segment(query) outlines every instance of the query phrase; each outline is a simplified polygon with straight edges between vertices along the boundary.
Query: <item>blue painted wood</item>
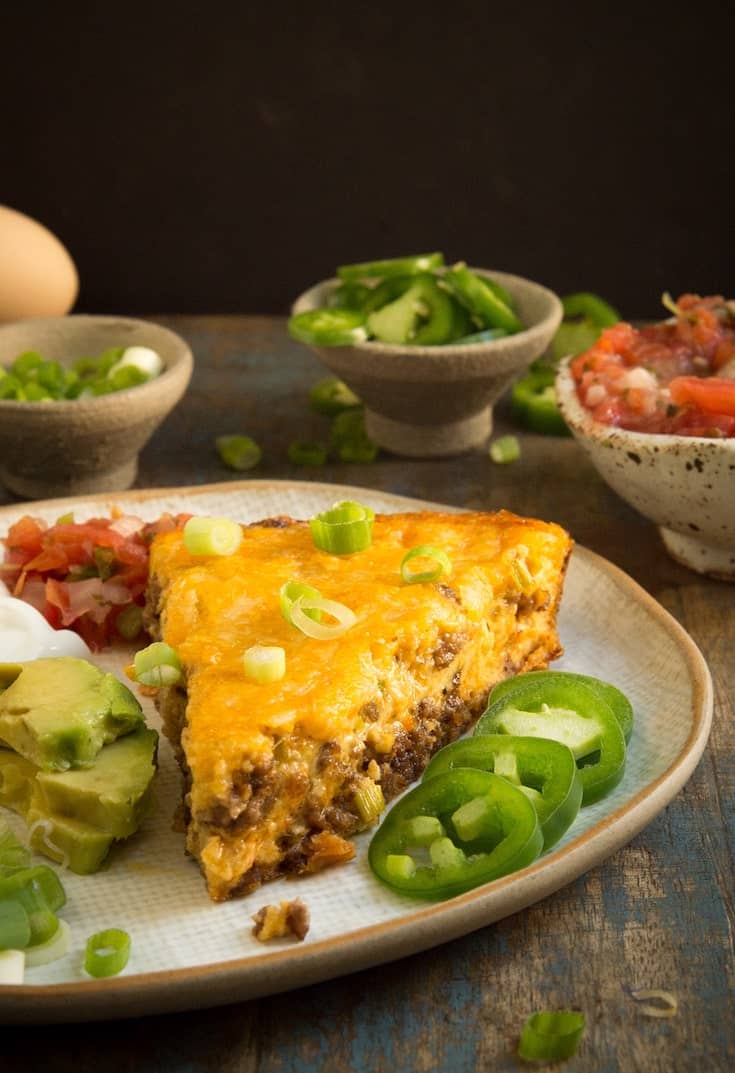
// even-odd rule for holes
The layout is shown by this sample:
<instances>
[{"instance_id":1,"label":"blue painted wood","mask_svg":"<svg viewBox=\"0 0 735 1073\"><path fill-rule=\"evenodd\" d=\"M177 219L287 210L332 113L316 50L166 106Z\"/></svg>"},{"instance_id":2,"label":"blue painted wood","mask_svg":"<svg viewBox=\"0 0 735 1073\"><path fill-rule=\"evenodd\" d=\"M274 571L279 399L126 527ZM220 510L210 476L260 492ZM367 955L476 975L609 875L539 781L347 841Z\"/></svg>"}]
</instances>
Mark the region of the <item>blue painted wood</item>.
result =
<instances>
[{"instance_id":1,"label":"blue painted wood","mask_svg":"<svg viewBox=\"0 0 735 1073\"><path fill-rule=\"evenodd\" d=\"M537 905L459 940L376 969L252 1003L118 1024L56 1027L49 1031L3 1028L1 1069L6 1073L40 1069L78 1073L130 1071L165 1073L346 1073L350 1071L519 1071L515 1048L524 1017L537 1008L579 1007L587 1016L587 1030L577 1056L561 1068L578 1073L729 1073L735 1066L735 873L735 676L732 649L735 636L735 587L693 575L664 555L656 530L606 488L574 442L521 434L522 458L511 467L492 466L482 450L453 460L411 461L382 455L374 465L329 464L320 470L301 470L287 462L286 449L290 440L325 438L329 422L307 408L308 388L325 372L307 349L287 339L283 320L268 318L168 318L162 318L190 339L197 362L189 393L142 454L139 487L194 484L237 478L219 462L213 444L218 433L246 432L263 445L263 462L250 476L350 483L480 509L507 508L561 522L582 543L620 565L676 616L698 643L710 665L715 683L715 715L710 745L690 782L662 814L610 860ZM679 1013L668 1021L644 1017L630 994L636 988L663 988L678 995ZM496 414L497 432L514 431L502 403Z\"/></svg>"}]
</instances>

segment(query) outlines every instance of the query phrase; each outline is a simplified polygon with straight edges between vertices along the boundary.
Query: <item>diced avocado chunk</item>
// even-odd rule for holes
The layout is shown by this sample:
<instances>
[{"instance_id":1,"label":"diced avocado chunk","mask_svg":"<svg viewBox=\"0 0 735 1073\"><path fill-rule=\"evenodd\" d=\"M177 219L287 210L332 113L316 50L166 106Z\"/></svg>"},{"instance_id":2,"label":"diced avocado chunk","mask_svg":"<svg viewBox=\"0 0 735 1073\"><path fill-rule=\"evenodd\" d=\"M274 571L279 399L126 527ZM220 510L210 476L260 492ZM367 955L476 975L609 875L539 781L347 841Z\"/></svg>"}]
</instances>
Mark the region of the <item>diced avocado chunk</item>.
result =
<instances>
[{"instance_id":1,"label":"diced avocado chunk","mask_svg":"<svg viewBox=\"0 0 735 1073\"><path fill-rule=\"evenodd\" d=\"M130 691L111 674L106 674L85 660L71 657L41 658L21 665L21 672L0 696L0 740L46 771L62 771L73 768L90 766L103 746L144 724L144 717L139 703Z\"/></svg>"},{"instance_id":2,"label":"diced avocado chunk","mask_svg":"<svg viewBox=\"0 0 735 1073\"><path fill-rule=\"evenodd\" d=\"M36 766L10 749L0 747L0 805L4 806L25 817L30 806L36 776L39 770Z\"/></svg>"},{"instance_id":3,"label":"diced avocado chunk","mask_svg":"<svg viewBox=\"0 0 735 1073\"><path fill-rule=\"evenodd\" d=\"M30 844L35 851L58 863L64 862L74 872L85 875L98 870L114 841L128 837L137 830L150 805L152 780L155 773L158 738L156 731L142 727L101 749L92 767L62 772L46 772L11 750L0 748L0 804L12 809L23 817L29 829Z\"/></svg>"},{"instance_id":4,"label":"diced avocado chunk","mask_svg":"<svg viewBox=\"0 0 735 1073\"><path fill-rule=\"evenodd\" d=\"M145 813L154 774L158 736L154 730L142 728L119 739L101 750L92 767L56 773L39 771L36 780L37 792L34 796L34 807L43 808L45 813L71 817L90 824L118 839L126 838L137 829Z\"/></svg>"},{"instance_id":5,"label":"diced avocado chunk","mask_svg":"<svg viewBox=\"0 0 735 1073\"><path fill-rule=\"evenodd\" d=\"M31 808L25 818L29 828L29 840L32 849L58 864L63 864L77 874L86 875L98 871L107 856L114 841L114 836L82 821L66 816L50 816Z\"/></svg>"}]
</instances>

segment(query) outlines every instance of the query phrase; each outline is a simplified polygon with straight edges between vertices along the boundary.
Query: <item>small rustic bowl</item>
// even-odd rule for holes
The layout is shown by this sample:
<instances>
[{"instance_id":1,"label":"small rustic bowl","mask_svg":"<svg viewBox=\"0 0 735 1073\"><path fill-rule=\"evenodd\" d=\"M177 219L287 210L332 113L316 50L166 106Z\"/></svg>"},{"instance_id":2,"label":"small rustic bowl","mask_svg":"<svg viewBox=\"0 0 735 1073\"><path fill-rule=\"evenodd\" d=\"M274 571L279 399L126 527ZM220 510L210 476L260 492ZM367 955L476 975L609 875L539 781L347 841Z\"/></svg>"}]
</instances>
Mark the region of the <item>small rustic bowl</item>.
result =
<instances>
[{"instance_id":1,"label":"small rustic bowl","mask_svg":"<svg viewBox=\"0 0 735 1073\"><path fill-rule=\"evenodd\" d=\"M637 432L607 426L594 420L580 402L569 366L571 358L561 363L556 382L557 397L561 411L575 438L587 452L599 473L618 495L658 526L666 549L674 559L697 572L721 579L735 581L735 440Z\"/></svg>"},{"instance_id":2,"label":"small rustic bowl","mask_svg":"<svg viewBox=\"0 0 735 1073\"><path fill-rule=\"evenodd\" d=\"M130 488L136 478L139 452L184 393L191 376L193 361L189 345L180 337L164 327L146 321L112 316L72 316L23 320L0 327L0 364L9 366L18 355L31 349L68 367L79 356L97 356L109 347L141 345L157 350L166 368L159 376L143 384L96 398L61 401L27 401L0 400L0 481L11 491L24 498L43 498Z\"/></svg>"},{"instance_id":3,"label":"small rustic bowl","mask_svg":"<svg viewBox=\"0 0 735 1073\"><path fill-rule=\"evenodd\" d=\"M456 455L481 445L492 430L492 406L512 382L529 364L543 353L562 318L561 300L549 289L518 276L481 269L473 270L493 277L511 293L526 330L491 342L421 347L368 342L342 347L311 347L315 354L363 400L367 433L375 443L397 454L412 457L436 457ZM291 310L295 314L324 306L340 280L332 279L320 282L299 296Z\"/></svg>"}]
</instances>

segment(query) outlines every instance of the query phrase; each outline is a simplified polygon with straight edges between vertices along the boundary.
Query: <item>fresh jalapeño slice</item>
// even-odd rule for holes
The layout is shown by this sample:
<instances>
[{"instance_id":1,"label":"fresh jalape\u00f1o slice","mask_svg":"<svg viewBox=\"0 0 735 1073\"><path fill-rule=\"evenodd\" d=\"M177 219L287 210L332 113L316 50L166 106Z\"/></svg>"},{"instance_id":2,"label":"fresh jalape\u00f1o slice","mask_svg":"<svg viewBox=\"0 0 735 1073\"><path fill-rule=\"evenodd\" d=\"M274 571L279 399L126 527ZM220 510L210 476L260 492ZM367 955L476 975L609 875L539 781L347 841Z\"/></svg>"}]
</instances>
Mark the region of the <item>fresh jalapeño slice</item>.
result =
<instances>
[{"instance_id":1,"label":"fresh jalape\u00f1o slice","mask_svg":"<svg viewBox=\"0 0 735 1073\"><path fill-rule=\"evenodd\" d=\"M367 341L368 333L364 316L360 311L336 308L334 309L316 309L293 315L288 322L288 332L294 338L309 345L328 346L345 346Z\"/></svg>"},{"instance_id":2,"label":"fresh jalape\u00f1o slice","mask_svg":"<svg viewBox=\"0 0 735 1073\"><path fill-rule=\"evenodd\" d=\"M444 265L444 255L438 251L412 256L344 265L337 267L337 275L343 281L358 281L363 279L378 278L385 279L397 276L409 276L431 271Z\"/></svg>"},{"instance_id":3,"label":"fresh jalape\u00f1o slice","mask_svg":"<svg viewBox=\"0 0 735 1073\"><path fill-rule=\"evenodd\" d=\"M538 857L543 845L543 837L534 806L520 789L504 778L480 769L463 768L441 773L421 783L394 805L373 837L368 852L370 866L379 879L398 892L418 898L431 899L448 898L526 867Z\"/></svg>"},{"instance_id":4,"label":"fresh jalape\u00f1o slice","mask_svg":"<svg viewBox=\"0 0 735 1073\"><path fill-rule=\"evenodd\" d=\"M458 768L479 768L502 776L519 787L531 801L536 809L544 838L544 850L548 849L557 842L572 824L580 808L582 796L582 780L573 755L569 747L555 740L499 734L478 736L459 740L441 749L430 762L423 776L424 781L446 771Z\"/></svg>"}]
</instances>

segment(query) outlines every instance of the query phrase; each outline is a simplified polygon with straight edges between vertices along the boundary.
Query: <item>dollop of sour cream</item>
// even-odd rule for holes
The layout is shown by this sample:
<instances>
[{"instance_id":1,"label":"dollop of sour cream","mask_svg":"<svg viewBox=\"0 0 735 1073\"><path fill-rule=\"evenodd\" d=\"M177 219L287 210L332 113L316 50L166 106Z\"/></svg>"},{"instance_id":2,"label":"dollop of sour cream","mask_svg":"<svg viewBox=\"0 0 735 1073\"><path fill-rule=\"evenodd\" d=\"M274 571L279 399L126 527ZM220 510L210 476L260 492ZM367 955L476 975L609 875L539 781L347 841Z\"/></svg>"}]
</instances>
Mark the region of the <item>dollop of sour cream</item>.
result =
<instances>
[{"instance_id":1,"label":"dollop of sour cream","mask_svg":"<svg viewBox=\"0 0 735 1073\"><path fill-rule=\"evenodd\" d=\"M86 658L91 655L89 648L80 636L69 630L55 630L36 608L22 600L0 592L0 662L22 662L44 657L56 657L67 656Z\"/></svg>"}]
</instances>

